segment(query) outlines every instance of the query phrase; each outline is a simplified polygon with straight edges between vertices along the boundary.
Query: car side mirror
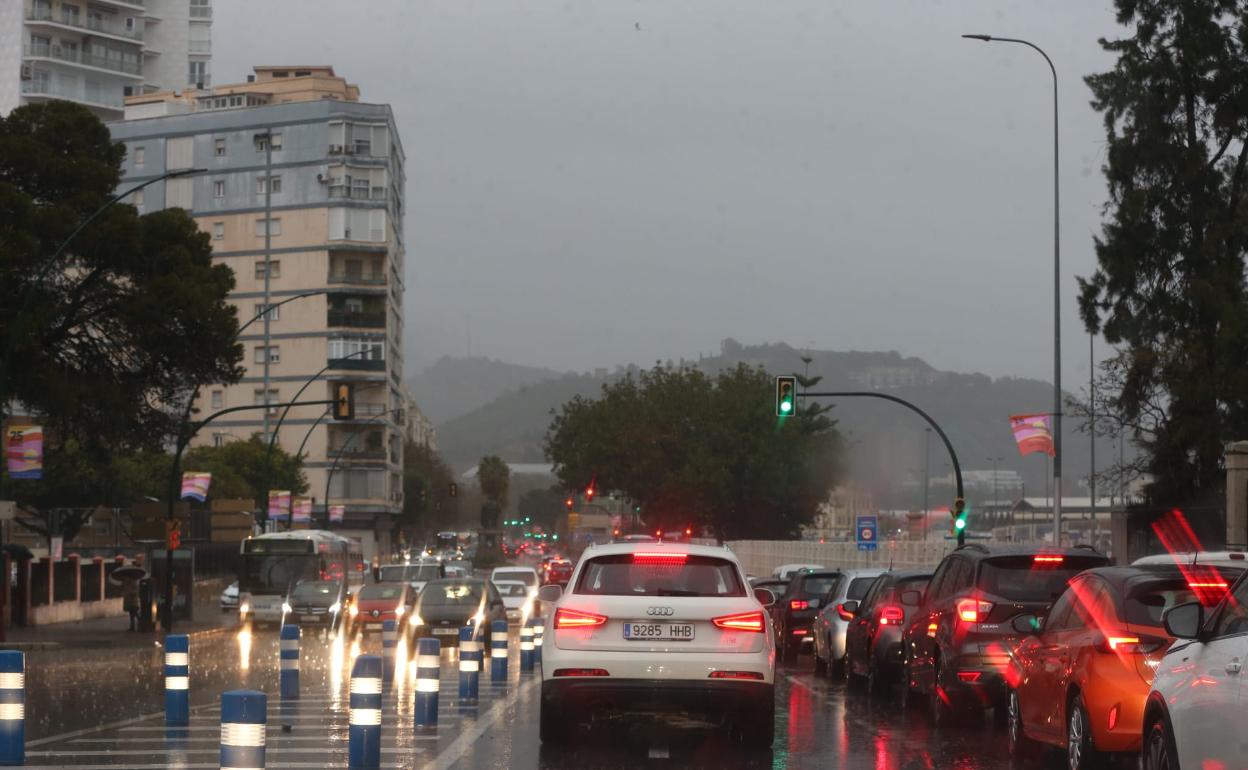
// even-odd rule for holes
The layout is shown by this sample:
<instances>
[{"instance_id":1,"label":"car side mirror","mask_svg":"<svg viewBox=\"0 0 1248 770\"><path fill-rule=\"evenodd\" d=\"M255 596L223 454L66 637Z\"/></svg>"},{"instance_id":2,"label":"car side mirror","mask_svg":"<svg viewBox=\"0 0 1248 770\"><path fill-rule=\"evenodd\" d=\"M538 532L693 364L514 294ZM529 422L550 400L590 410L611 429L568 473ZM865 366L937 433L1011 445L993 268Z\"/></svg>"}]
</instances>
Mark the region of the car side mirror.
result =
<instances>
[{"instance_id":1,"label":"car side mirror","mask_svg":"<svg viewBox=\"0 0 1248 770\"><path fill-rule=\"evenodd\" d=\"M547 584L540 588L538 594L538 599L543 602L556 602L561 598L563 591L562 587L558 584Z\"/></svg>"},{"instance_id":2,"label":"car side mirror","mask_svg":"<svg viewBox=\"0 0 1248 770\"><path fill-rule=\"evenodd\" d=\"M1162 618L1165 629L1172 636L1182 639L1197 639L1201 628L1204 623L1204 609L1200 602L1191 602L1176 606L1165 612Z\"/></svg>"},{"instance_id":3,"label":"car side mirror","mask_svg":"<svg viewBox=\"0 0 1248 770\"><path fill-rule=\"evenodd\" d=\"M911 589L900 592L900 600L903 605L913 607L917 607L921 605L923 596L922 592L917 590Z\"/></svg>"},{"instance_id":4,"label":"car side mirror","mask_svg":"<svg viewBox=\"0 0 1248 770\"><path fill-rule=\"evenodd\" d=\"M849 619L855 616L860 606L860 602L856 600L848 600L841 603L837 608L842 617L848 620Z\"/></svg>"},{"instance_id":5,"label":"car side mirror","mask_svg":"<svg viewBox=\"0 0 1248 770\"><path fill-rule=\"evenodd\" d=\"M1039 616L1032 614L1024 614L1015 617L1011 622L1012 629L1021 634L1038 634L1042 630L1043 622Z\"/></svg>"},{"instance_id":6,"label":"car side mirror","mask_svg":"<svg viewBox=\"0 0 1248 770\"><path fill-rule=\"evenodd\" d=\"M769 608L775 604L776 600L776 595L770 590L766 588L754 588L753 593L756 600L766 608Z\"/></svg>"}]
</instances>

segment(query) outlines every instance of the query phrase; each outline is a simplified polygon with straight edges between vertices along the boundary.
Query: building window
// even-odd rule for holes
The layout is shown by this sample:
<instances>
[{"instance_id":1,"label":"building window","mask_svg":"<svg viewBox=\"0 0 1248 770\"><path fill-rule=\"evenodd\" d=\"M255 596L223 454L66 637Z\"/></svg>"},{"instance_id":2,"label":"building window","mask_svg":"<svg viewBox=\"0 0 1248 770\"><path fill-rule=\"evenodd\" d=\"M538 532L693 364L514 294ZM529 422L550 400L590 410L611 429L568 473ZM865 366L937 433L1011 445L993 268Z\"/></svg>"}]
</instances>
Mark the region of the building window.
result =
<instances>
[{"instance_id":1,"label":"building window","mask_svg":"<svg viewBox=\"0 0 1248 770\"><path fill-rule=\"evenodd\" d=\"M280 318L280 306L274 305L269 310L267 314L270 321L278 321ZM262 320L265 313L266 305L262 303L255 305L255 317Z\"/></svg>"},{"instance_id":2,"label":"building window","mask_svg":"<svg viewBox=\"0 0 1248 770\"><path fill-rule=\"evenodd\" d=\"M265 275L265 260L257 260L255 270L255 279L263 279ZM271 271L270 278L275 279L280 278L280 260L270 260Z\"/></svg>"},{"instance_id":3,"label":"building window","mask_svg":"<svg viewBox=\"0 0 1248 770\"><path fill-rule=\"evenodd\" d=\"M134 164L137 166L143 166L145 162L145 146L136 146L134 149Z\"/></svg>"},{"instance_id":4,"label":"building window","mask_svg":"<svg viewBox=\"0 0 1248 770\"><path fill-rule=\"evenodd\" d=\"M373 360L384 360L384 342L380 339L357 337L342 337L329 339L329 359Z\"/></svg>"},{"instance_id":5,"label":"building window","mask_svg":"<svg viewBox=\"0 0 1248 770\"><path fill-rule=\"evenodd\" d=\"M191 18L211 18L212 14L212 10L210 0L190 0L189 8Z\"/></svg>"},{"instance_id":6,"label":"building window","mask_svg":"<svg viewBox=\"0 0 1248 770\"><path fill-rule=\"evenodd\" d=\"M261 405L268 403L280 403L279 390L274 387L268 391L269 397L267 403L264 398L265 392L263 388L256 388L253 393L253 405Z\"/></svg>"},{"instance_id":7,"label":"building window","mask_svg":"<svg viewBox=\"0 0 1248 770\"><path fill-rule=\"evenodd\" d=\"M269 189L271 193L276 194L282 192L282 178L279 174L268 177L269 183ZM261 195L265 194L265 176L260 176L256 178L256 191L257 195Z\"/></svg>"},{"instance_id":8,"label":"building window","mask_svg":"<svg viewBox=\"0 0 1248 770\"><path fill-rule=\"evenodd\" d=\"M213 409L220 409L224 408L224 391L219 389L211 391L211 405Z\"/></svg>"},{"instance_id":9,"label":"building window","mask_svg":"<svg viewBox=\"0 0 1248 770\"><path fill-rule=\"evenodd\" d=\"M214 198L219 199L223 199L225 196L225 184L224 180L217 180L213 182L213 190Z\"/></svg>"},{"instance_id":10,"label":"building window","mask_svg":"<svg viewBox=\"0 0 1248 770\"><path fill-rule=\"evenodd\" d=\"M273 152L279 151L283 148L282 133L271 132L268 134L258 134L255 138L256 148L258 152L264 152L266 148L266 142L271 141Z\"/></svg>"},{"instance_id":11,"label":"building window","mask_svg":"<svg viewBox=\"0 0 1248 770\"><path fill-rule=\"evenodd\" d=\"M253 363L264 364L264 355L265 347L262 345L254 347L253 354ZM279 346L269 346L269 363L280 363L280 350Z\"/></svg>"},{"instance_id":12,"label":"building window","mask_svg":"<svg viewBox=\"0 0 1248 770\"><path fill-rule=\"evenodd\" d=\"M209 83L207 72L207 61L200 60L196 61L194 60L189 62L188 77L188 85L200 88L206 87Z\"/></svg>"},{"instance_id":13,"label":"building window","mask_svg":"<svg viewBox=\"0 0 1248 770\"><path fill-rule=\"evenodd\" d=\"M213 433L213 446L219 448L223 446L226 442L227 436L229 434L219 433Z\"/></svg>"},{"instance_id":14,"label":"building window","mask_svg":"<svg viewBox=\"0 0 1248 770\"><path fill-rule=\"evenodd\" d=\"M222 158L226 157L226 140L223 138L218 138L214 140L214 153L215 157Z\"/></svg>"},{"instance_id":15,"label":"building window","mask_svg":"<svg viewBox=\"0 0 1248 770\"><path fill-rule=\"evenodd\" d=\"M143 210L145 202L145 190L140 189L134 192L131 197L134 206L141 211Z\"/></svg>"},{"instance_id":16,"label":"building window","mask_svg":"<svg viewBox=\"0 0 1248 770\"><path fill-rule=\"evenodd\" d=\"M273 218L269 220L269 233L273 236L277 236L281 235L281 218ZM265 219L256 219L255 232L256 237L264 237L266 234Z\"/></svg>"},{"instance_id":17,"label":"building window","mask_svg":"<svg viewBox=\"0 0 1248 770\"><path fill-rule=\"evenodd\" d=\"M215 240L223 240L225 228L224 222L214 222L212 225L212 238Z\"/></svg>"}]
</instances>

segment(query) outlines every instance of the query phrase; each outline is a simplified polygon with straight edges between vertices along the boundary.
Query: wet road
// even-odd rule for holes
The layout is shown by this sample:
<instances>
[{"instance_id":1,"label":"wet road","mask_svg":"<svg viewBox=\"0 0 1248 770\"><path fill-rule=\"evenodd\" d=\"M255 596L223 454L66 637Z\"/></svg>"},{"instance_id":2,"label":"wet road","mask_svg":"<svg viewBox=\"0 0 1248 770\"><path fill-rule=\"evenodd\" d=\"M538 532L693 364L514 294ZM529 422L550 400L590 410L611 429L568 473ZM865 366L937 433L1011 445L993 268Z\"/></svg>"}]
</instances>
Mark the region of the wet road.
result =
<instances>
[{"instance_id":1,"label":"wet road","mask_svg":"<svg viewBox=\"0 0 1248 770\"><path fill-rule=\"evenodd\" d=\"M618 726L598 726L570 748L548 748L538 741L539 674L521 674L514 645L508 681L494 683L483 673L480 704L470 708L457 704L458 667L452 651L444 652L440 722L436 730L417 730L413 723L413 669L387 693L383 721L383 768L607 768L744 767L897 770L996 770L1014 767L1006 755L1003 735L985 722L936 732L922 713L903 713L895 696L870 697L813 674L808 658L777 673L777 739L770 753L746 754L722 733L672 724L628 731ZM192 643L192 718L190 728L167 730L163 725L163 685L159 677L161 651L85 651L78 656L31 654L28 658L28 767L216 768L219 736L219 695L223 690L246 687L270 692L268 738L269 768L346 767L348 673L353 656L361 652L380 653L380 641L373 637L356 646L343 639L304 636L299 704L282 704L277 695L277 634L264 631L248 637L231 632ZM1056 755L1028 768L1062 766Z\"/></svg>"}]
</instances>

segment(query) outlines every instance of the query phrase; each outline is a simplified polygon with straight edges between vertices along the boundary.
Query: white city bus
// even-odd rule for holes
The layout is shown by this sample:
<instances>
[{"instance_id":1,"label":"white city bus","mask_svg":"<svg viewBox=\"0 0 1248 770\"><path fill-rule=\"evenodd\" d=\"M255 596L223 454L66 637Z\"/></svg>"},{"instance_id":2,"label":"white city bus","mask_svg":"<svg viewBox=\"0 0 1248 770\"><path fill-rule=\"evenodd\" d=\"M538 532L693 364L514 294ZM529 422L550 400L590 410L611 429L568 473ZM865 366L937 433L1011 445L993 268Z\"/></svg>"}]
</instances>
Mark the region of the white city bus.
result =
<instances>
[{"instance_id":1,"label":"white city bus","mask_svg":"<svg viewBox=\"0 0 1248 770\"><path fill-rule=\"evenodd\" d=\"M345 582L349 591L364 583L366 567L359 546L348 539L332 532L321 530L296 530L249 537L241 542L239 573L239 623L265 623L280 624L283 619L283 606L297 582L313 580L336 580Z\"/></svg>"}]
</instances>

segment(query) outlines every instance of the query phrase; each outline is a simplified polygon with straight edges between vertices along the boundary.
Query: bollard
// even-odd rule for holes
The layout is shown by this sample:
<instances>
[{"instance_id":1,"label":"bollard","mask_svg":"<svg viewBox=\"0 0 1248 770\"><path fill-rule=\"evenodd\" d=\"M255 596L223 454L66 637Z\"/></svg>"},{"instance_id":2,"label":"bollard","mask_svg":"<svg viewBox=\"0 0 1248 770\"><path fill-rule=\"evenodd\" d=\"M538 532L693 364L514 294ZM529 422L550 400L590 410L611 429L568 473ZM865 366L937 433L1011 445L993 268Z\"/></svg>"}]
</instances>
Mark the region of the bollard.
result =
<instances>
[{"instance_id":1,"label":"bollard","mask_svg":"<svg viewBox=\"0 0 1248 770\"><path fill-rule=\"evenodd\" d=\"M481 642L475 638L475 626L466 626L460 629L459 642L459 669L460 673L459 688L459 697L461 702L472 703L477 702L479 691L479 678L482 659Z\"/></svg>"},{"instance_id":2,"label":"bollard","mask_svg":"<svg viewBox=\"0 0 1248 770\"><path fill-rule=\"evenodd\" d=\"M439 640L434 638L419 638L417 648L417 664L414 717L415 727L436 727L438 718L438 706L440 683L441 644Z\"/></svg>"},{"instance_id":3,"label":"bollard","mask_svg":"<svg viewBox=\"0 0 1248 770\"><path fill-rule=\"evenodd\" d=\"M24 706L25 702L24 673L24 653L12 650L0 651L0 765L11 766L24 764L25 754Z\"/></svg>"},{"instance_id":4,"label":"bollard","mask_svg":"<svg viewBox=\"0 0 1248 770\"><path fill-rule=\"evenodd\" d=\"M381 726L383 661L378 655L360 655L356 659L352 669L350 685L350 704L348 766L354 770L376 770L380 767L381 745Z\"/></svg>"},{"instance_id":5,"label":"bollard","mask_svg":"<svg viewBox=\"0 0 1248 770\"><path fill-rule=\"evenodd\" d=\"M520 632L520 666L522 672L529 672L533 671L535 654L534 649L534 629L531 620L527 620L521 627Z\"/></svg>"},{"instance_id":6,"label":"bollard","mask_svg":"<svg viewBox=\"0 0 1248 770\"><path fill-rule=\"evenodd\" d=\"M383 620L382 631L383 661L383 682L388 687L393 681L395 672L397 645L396 621L392 619Z\"/></svg>"},{"instance_id":7,"label":"bollard","mask_svg":"<svg viewBox=\"0 0 1248 770\"><path fill-rule=\"evenodd\" d=\"M223 770L236 769L259 770L265 768L265 735L267 715L267 696L262 692L251 690L235 690L223 693L221 697L221 713L220 766Z\"/></svg>"},{"instance_id":8,"label":"bollard","mask_svg":"<svg viewBox=\"0 0 1248 770\"><path fill-rule=\"evenodd\" d=\"M172 634L165 637L164 673L165 677L165 717L167 726L187 726L189 722L189 636L182 634Z\"/></svg>"},{"instance_id":9,"label":"bollard","mask_svg":"<svg viewBox=\"0 0 1248 770\"><path fill-rule=\"evenodd\" d=\"M540 664L540 651L543 645L544 631L545 624L543 618L533 618L534 630L534 645L539 654L535 656Z\"/></svg>"},{"instance_id":10,"label":"bollard","mask_svg":"<svg viewBox=\"0 0 1248 770\"><path fill-rule=\"evenodd\" d=\"M491 680L495 682L505 682L507 676L508 660L508 634L506 621L497 620L492 622L490 638L491 642Z\"/></svg>"},{"instance_id":11,"label":"bollard","mask_svg":"<svg viewBox=\"0 0 1248 770\"><path fill-rule=\"evenodd\" d=\"M299 625L283 624L280 631L280 694L282 699L298 699L300 695L300 645L301 631Z\"/></svg>"}]
</instances>

